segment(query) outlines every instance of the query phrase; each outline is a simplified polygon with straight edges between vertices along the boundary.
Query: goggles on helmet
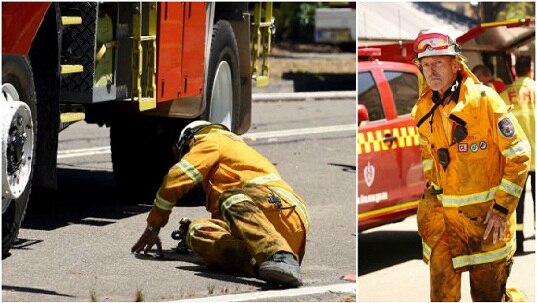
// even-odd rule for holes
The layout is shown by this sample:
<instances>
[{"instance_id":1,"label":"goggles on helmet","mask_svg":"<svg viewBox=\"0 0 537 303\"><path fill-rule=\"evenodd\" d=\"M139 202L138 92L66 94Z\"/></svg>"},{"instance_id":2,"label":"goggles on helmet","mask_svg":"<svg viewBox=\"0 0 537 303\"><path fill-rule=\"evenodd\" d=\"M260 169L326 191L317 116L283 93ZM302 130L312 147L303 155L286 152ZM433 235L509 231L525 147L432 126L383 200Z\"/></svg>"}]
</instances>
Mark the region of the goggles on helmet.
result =
<instances>
[{"instance_id":1,"label":"goggles on helmet","mask_svg":"<svg viewBox=\"0 0 537 303\"><path fill-rule=\"evenodd\" d=\"M458 45L447 35L439 33L429 33L420 35L415 41L413 45L413 51L417 54L419 58L427 56L440 55L456 55L460 54L460 50ZM452 49L448 48L452 47Z\"/></svg>"}]
</instances>

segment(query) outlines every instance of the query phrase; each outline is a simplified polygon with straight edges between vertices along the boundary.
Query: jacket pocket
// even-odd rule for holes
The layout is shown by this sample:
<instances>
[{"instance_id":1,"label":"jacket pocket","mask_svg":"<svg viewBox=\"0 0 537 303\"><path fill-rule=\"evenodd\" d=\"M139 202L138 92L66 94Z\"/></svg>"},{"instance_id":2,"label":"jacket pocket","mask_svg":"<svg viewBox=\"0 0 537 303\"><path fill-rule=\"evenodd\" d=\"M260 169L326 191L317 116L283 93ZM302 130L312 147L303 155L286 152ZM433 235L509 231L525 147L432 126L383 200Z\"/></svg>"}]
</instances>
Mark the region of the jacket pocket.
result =
<instances>
[{"instance_id":1,"label":"jacket pocket","mask_svg":"<svg viewBox=\"0 0 537 303\"><path fill-rule=\"evenodd\" d=\"M471 186L473 188L487 188L488 184L488 173L484 161L487 161L487 159L489 144L486 139L476 139L471 141L459 143L457 147L456 160L457 158L457 174L459 179L459 183L461 187Z\"/></svg>"}]
</instances>

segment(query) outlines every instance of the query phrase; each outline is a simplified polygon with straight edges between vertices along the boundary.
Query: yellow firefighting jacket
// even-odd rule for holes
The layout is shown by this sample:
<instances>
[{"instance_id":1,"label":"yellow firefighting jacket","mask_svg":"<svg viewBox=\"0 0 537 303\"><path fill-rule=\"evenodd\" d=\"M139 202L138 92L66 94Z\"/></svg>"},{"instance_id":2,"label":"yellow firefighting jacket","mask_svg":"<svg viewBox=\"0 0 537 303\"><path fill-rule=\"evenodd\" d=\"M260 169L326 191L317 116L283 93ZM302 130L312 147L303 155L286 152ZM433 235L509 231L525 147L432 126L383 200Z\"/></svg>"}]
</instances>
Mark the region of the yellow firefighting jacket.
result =
<instances>
[{"instance_id":1,"label":"yellow firefighting jacket","mask_svg":"<svg viewBox=\"0 0 537 303\"><path fill-rule=\"evenodd\" d=\"M196 185L200 183L206 194L206 208L215 218L222 219L219 198L224 191L248 185L263 185L267 187L290 205L294 205L306 230L309 226L309 218L304 201L293 190L281 177L272 163L252 148L245 144L241 137L222 129L210 128L207 133L196 135L190 143L190 151L184 155L180 161L171 168L165 177L155 199L147 221L150 225L160 227L166 224L172 209L178 200Z\"/></svg>"},{"instance_id":2,"label":"yellow firefighting jacket","mask_svg":"<svg viewBox=\"0 0 537 303\"><path fill-rule=\"evenodd\" d=\"M422 238L424 262L428 262L432 249L444 232L448 234L453 267L459 268L501 260L512 256L516 247L515 242L515 219L513 215L527 175L530 158L530 147L525 135L516 119L496 92L489 87L481 84L462 62L461 80L458 102L451 101L447 105L438 107L430 118L418 128L425 178L430 185L419 204L417 218L419 232ZM491 234L487 240L482 240L485 228L483 221L487 212L491 207L496 212L506 216L508 224L505 237L493 244ZM433 91L421 82L420 91L421 95L412 112L413 117L417 122L430 111L434 104L432 100ZM452 139L454 127L464 123L468 134L462 142L454 144ZM450 160L445 170L439 162L438 152L442 147L448 150Z\"/></svg>"},{"instance_id":3,"label":"yellow firefighting jacket","mask_svg":"<svg viewBox=\"0 0 537 303\"><path fill-rule=\"evenodd\" d=\"M507 105L513 105L513 113L517 119L528 139L532 148L535 146L535 90L536 82L528 77L519 77L518 79L504 89L500 95ZM531 162L530 170L535 172L535 157L532 157Z\"/></svg>"}]
</instances>

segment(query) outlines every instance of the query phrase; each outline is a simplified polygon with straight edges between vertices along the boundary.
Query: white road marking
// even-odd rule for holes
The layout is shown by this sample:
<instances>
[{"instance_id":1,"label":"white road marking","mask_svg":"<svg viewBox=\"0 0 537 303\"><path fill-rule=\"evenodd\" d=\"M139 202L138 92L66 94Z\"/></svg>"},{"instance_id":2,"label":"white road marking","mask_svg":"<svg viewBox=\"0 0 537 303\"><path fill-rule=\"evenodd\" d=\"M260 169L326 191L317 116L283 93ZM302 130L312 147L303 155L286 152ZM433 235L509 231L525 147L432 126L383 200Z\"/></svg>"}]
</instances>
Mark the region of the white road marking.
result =
<instances>
[{"instance_id":1,"label":"white road marking","mask_svg":"<svg viewBox=\"0 0 537 303\"><path fill-rule=\"evenodd\" d=\"M238 294L227 295L181 300L171 302L234 302L258 300L273 298L282 298L328 293L326 292L335 293L340 293L356 295L356 283L343 283L341 284L337 284L321 286L305 287L291 289L279 290L262 291Z\"/></svg>"},{"instance_id":2,"label":"white road marking","mask_svg":"<svg viewBox=\"0 0 537 303\"><path fill-rule=\"evenodd\" d=\"M109 146L108 146L103 147L87 148L78 149L66 150L62 150L58 151L57 155L57 159L61 159L77 157L90 156L103 154L107 154L111 153L111 150Z\"/></svg>"},{"instance_id":3,"label":"white road marking","mask_svg":"<svg viewBox=\"0 0 537 303\"><path fill-rule=\"evenodd\" d=\"M272 131L252 133L248 133L243 136L245 140L269 139L281 137L327 133L333 132L356 131L356 124L347 124L345 125L341 125L327 126L308 128L293 129L276 131ZM109 146L104 147L84 148L80 149L62 150L58 151L57 159L62 159L106 154L110 154L111 150Z\"/></svg>"},{"instance_id":4,"label":"white road marking","mask_svg":"<svg viewBox=\"0 0 537 303\"><path fill-rule=\"evenodd\" d=\"M291 136L298 135L304 135L324 133L334 132L351 131L356 131L357 128L355 124L349 124L345 125L341 125L327 126L308 128L294 129L274 131L263 132L255 133L247 133L242 136L246 139L256 139L271 138Z\"/></svg>"}]
</instances>

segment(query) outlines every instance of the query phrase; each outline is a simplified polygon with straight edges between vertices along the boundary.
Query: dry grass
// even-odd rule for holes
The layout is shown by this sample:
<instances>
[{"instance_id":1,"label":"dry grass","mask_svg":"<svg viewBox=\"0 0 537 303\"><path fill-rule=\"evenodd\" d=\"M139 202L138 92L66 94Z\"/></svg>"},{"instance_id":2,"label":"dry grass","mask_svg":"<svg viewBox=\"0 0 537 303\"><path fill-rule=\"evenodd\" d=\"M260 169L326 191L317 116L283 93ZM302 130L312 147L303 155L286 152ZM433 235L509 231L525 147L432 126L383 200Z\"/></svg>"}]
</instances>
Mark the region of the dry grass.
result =
<instances>
[{"instance_id":1,"label":"dry grass","mask_svg":"<svg viewBox=\"0 0 537 303\"><path fill-rule=\"evenodd\" d=\"M352 74L356 73L356 59L355 54L351 53L331 52L305 52L293 52L274 46L271 52L270 63L270 78L274 80L281 80L283 74L288 73L335 74Z\"/></svg>"}]
</instances>

